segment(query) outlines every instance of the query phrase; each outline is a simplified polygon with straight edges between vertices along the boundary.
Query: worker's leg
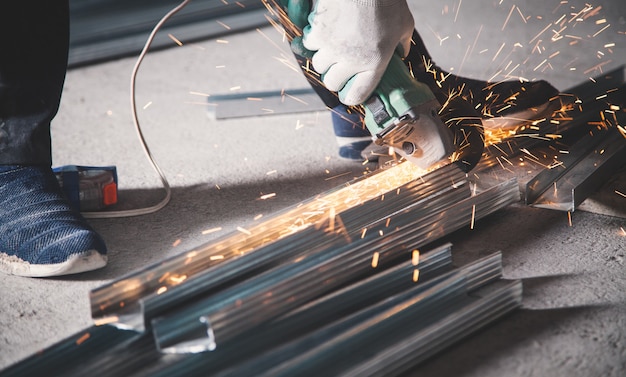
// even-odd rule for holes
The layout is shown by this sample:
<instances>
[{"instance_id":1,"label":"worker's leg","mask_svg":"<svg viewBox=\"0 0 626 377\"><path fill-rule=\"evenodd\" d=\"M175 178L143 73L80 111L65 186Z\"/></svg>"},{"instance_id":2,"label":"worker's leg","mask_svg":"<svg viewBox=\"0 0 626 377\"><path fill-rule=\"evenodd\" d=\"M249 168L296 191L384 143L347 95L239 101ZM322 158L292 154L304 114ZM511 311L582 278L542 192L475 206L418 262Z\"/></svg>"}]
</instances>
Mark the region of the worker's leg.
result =
<instances>
[{"instance_id":1,"label":"worker's leg","mask_svg":"<svg viewBox=\"0 0 626 377\"><path fill-rule=\"evenodd\" d=\"M69 207L51 170L50 122L57 112L66 71L69 36L69 13L67 0L22 0L5 3L0 6L0 101L0 271L27 276L50 276L85 271L104 266L106 262L104 242L88 225L80 215Z\"/></svg>"}]
</instances>

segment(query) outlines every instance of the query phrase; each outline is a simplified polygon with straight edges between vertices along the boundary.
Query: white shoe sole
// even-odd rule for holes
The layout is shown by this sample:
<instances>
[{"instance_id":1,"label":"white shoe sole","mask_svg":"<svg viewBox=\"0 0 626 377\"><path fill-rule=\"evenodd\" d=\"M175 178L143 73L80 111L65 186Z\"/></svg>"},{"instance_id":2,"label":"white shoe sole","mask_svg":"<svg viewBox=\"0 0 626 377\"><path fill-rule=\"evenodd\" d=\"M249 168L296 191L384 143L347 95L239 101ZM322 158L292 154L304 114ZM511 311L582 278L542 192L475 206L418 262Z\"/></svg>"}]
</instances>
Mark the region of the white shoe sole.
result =
<instances>
[{"instance_id":1,"label":"white shoe sole","mask_svg":"<svg viewBox=\"0 0 626 377\"><path fill-rule=\"evenodd\" d=\"M107 262L107 256L100 253L95 250L89 250L89 251L71 256L68 260L62 263L52 264L32 264L21 259L15 256L11 256L5 253L0 252L0 271L10 274L27 277L48 277L75 274L103 268Z\"/></svg>"}]
</instances>

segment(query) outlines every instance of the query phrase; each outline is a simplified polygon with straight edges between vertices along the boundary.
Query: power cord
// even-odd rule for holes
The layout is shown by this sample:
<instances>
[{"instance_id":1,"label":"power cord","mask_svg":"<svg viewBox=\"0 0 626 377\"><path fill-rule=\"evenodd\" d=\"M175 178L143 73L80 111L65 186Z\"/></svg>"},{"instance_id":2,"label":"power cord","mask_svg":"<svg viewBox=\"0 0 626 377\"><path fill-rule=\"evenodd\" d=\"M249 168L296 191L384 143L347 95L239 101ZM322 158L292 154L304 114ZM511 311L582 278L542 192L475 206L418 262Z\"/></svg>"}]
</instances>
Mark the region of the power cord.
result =
<instances>
[{"instance_id":1,"label":"power cord","mask_svg":"<svg viewBox=\"0 0 626 377\"><path fill-rule=\"evenodd\" d=\"M169 202L171 198L171 187L165 175L154 159L150 151L140 126L137 113L135 89L136 85L136 77L140 66L152 43L157 33L166 21L179 11L185 7L191 0L184 0L177 6L169 11L154 27L137 59L131 74L130 85L130 96L131 112L135 129L142 147L151 165L160 178L166 195L158 204L148 207L127 210L94 212L81 212L85 218L114 218L138 216L153 213L165 207Z\"/></svg>"}]
</instances>

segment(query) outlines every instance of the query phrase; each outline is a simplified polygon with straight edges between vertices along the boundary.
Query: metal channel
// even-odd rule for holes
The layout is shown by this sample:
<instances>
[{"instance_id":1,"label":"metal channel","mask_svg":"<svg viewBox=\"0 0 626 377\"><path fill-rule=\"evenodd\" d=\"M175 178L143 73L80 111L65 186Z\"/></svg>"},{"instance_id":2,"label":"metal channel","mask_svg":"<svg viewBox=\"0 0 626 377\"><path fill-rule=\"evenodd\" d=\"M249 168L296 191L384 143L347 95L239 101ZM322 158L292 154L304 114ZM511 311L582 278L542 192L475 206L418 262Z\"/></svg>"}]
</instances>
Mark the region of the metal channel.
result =
<instances>
[{"instance_id":1,"label":"metal channel","mask_svg":"<svg viewBox=\"0 0 626 377\"><path fill-rule=\"evenodd\" d=\"M590 195L594 192L616 171L624 166L626 159L626 140L613 128L593 135L588 135L571 147L568 156L563 161L563 166L541 172L526 185L526 204L538 207L572 212Z\"/></svg>"},{"instance_id":2,"label":"metal channel","mask_svg":"<svg viewBox=\"0 0 626 377\"><path fill-rule=\"evenodd\" d=\"M521 306L522 294L522 284L520 280L494 283L494 289L487 295L467 304L463 308L445 316L440 316L441 320L436 324L424 330L410 334L403 339L388 347L382 349L375 355L349 369L342 371L341 376L395 376L404 373L430 357L512 311Z\"/></svg>"},{"instance_id":3,"label":"metal channel","mask_svg":"<svg viewBox=\"0 0 626 377\"><path fill-rule=\"evenodd\" d=\"M552 138L545 135L562 135L580 128L589 122L597 119L599 113L609 108L606 98L607 93L612 92L623 85L625 78L624 65L613 70L594 78L587 82L564 91L558 98L552 101L560 101L560 109L555 110L552 116L530 127L526 126L524 130L518 132L514 137L506 139L500 143L488 146L476 170L486 169L499 164L503 160L519 155L522 149L529 149L552 142Z\"/></svg>"}]
</instances>

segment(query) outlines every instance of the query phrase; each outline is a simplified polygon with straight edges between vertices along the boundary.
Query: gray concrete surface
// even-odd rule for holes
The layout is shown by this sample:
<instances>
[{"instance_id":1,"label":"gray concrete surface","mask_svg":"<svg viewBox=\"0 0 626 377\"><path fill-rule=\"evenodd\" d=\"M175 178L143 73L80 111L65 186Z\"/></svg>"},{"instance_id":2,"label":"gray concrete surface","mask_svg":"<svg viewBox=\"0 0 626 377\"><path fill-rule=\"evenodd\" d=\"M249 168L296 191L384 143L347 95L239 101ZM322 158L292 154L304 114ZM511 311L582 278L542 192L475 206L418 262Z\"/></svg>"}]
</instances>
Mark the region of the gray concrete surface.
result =
<instances>
[{"instance_id":1,"label":"gray concrete surface","mask_svg":"<svg viewBox=\"0 0 626 377\"><path fill-rule=\"evenodd\" d=\"M206 98L193 92L212 94L306 87L302 75L281 61L293 62L287 46L273 28L265 28L173 48L148 55L137 80L139 115L150 148L173 186L172 203L157 213L140 217L90 220L109 243L110 264L103 270L71 277L38 280L0 275L0 370L90 325L88 290L132 271L187 250L254 221L255 216L273 213L360 175L372 167L338 159L328 112L318 112L216 121L207 118ZM522 309L450 349L417 369L416 376L623 376L626 369L626 275L624 271L625 219L578 211L573 214L571 227L565 213L529 208L517 203L452 236L455 262L463 263L500 249L503 253L505 278L523 278L525 291ZM598 64L605 70L626 62L624 8L623 2L604 0L592 5L602 7L597 15L577 23L565 23L564 39L550 40L562 13L572 17L584 2L532 1L517 3L482 0L439 2L425 10L418 1L410 1L417 25L438 64L472 77L490 78L503 68L505 73L520 64L512 74L531 79L546 78L561 90L601 73ZM142 153L131 124L128 82L134 59L128 58L72 70L68 73L61 109L53 124L54 164L117 165L123 207L134 207L156 202L161 197L159 182ZM202 236L202 230L222 227L222 231ZM259 200L261 194L277 193L272 200ZM550 23L544 34L534 38ZM593 36L609 23L607 29Z\"/></svg>"}]
</instances>

